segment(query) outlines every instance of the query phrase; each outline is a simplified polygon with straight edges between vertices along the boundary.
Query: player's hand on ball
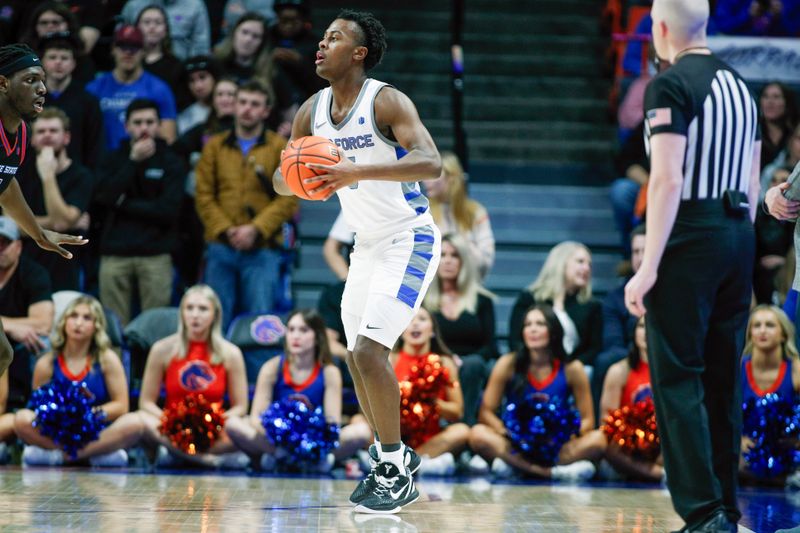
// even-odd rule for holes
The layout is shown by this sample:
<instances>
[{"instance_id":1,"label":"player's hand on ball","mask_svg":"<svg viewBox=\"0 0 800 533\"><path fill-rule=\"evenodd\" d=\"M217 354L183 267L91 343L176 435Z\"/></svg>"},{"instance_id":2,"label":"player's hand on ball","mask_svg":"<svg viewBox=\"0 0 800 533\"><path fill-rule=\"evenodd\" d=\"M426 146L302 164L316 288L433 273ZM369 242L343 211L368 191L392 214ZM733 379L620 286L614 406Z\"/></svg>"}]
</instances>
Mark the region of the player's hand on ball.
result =
<instances>
[{"instance_id":1,"label":"player's hand on ball","mask_svg":"<svg viewBox=\"0 0 800 533\"><path fill-rule=\"evenodd\" d=\"M58 233L50 230L42 230L43 240L37 241L37 245L43 249L55 252L68 259L72 259L72 253L62 247L61 245L83 245L88 243L88 239L78 236Z\"/></svg>"},{"instance_id":2,"label":"player's hand on ball","mask_svg":"<svg viewBox=\"0 0 800 533\"><path fill-rule=\"evenodd\" d=\"M312 196L323 200L327 200L338 190L356 183L360 178L360 168L347 158L343 157L336 165L325 165L306 163L306 166L314 171L324 173L317 176L305 179L304 183L314 188L308 193Z\"/></svg>"},{"instance_id":3,"label":"player's hand on ball","mask_svg":"<svg viewBox=\"0 0 800 533\"><path fill-rule=\"evenodd\" d=\"M655 283L657 276L656 272L643 267L629 280L625 287L625 304L628 311L633 315L637 317L643 316L646 312L643 300L645 296L652 288Z\"/></svg>"},{"instance_id":4,"label":"player's hand on ball","mask_svg":"<svg viewBox=\"0 0 800 533\"><path fill-rule=\"evenodd\" d=\"M800 211L800 202L789 200L783 196L783 192L790 187L790 183L783 183L773 187L768 190L765 196L765 202L768 212L774 217L779 220L787 220L797 218Z\"/></svg>"}]
</instances>

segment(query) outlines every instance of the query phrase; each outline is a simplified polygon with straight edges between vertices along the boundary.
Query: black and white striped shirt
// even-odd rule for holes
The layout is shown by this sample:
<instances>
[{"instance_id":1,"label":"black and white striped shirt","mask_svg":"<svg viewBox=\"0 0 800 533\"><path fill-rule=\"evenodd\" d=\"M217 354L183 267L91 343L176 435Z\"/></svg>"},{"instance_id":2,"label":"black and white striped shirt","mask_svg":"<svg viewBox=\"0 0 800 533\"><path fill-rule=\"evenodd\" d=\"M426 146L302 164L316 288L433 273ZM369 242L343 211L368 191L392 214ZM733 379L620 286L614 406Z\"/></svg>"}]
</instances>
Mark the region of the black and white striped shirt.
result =
<instances>
[{"instance_id":1,"label":"black and white striped shirt","mask_svg":"<svg viewBox=\"0 0 800 533\"><path fill-rule=\"evenodd\" d=\"M650 152L650 138L659 133L674 133L686 136L687 142L683 166L682 200L699 200L720 198L725 190L736 190L747 194L750 186L751 167L754 143L761 138L758 122L758 109L755 101L743 80L734 70L713 55L691 54L679 59L672 67L655 77L648 85L645 96L645 140L648 156Z\"/></svg>"}]
</instances>

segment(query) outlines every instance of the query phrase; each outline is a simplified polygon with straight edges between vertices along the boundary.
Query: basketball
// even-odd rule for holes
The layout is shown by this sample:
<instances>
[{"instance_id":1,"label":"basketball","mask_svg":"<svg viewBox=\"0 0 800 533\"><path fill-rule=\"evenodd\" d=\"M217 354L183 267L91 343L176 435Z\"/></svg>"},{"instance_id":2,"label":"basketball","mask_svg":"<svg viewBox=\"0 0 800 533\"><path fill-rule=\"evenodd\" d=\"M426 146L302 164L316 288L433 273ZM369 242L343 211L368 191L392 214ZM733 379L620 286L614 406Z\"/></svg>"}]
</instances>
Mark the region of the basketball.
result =
<instances>
[{"instance_id":1,"label":"basketball","mask_svg":"<svg viewBox=\"0 0 800 533\"><path fill-rule=\"evenodd\" d=\"M308 200L321 200L321 197L313 197L309 195L312 190L324 183L305 184L303 180L320 175L324 175L324 172L316 171L305 166L306 163L326 165L333 165L339 162L341 158L340 150L328 139L317 136L306 136L294 140L289 143L282 153L281 162L281 172L287 185L297 197Z\"/></svg>"}]
</instances>

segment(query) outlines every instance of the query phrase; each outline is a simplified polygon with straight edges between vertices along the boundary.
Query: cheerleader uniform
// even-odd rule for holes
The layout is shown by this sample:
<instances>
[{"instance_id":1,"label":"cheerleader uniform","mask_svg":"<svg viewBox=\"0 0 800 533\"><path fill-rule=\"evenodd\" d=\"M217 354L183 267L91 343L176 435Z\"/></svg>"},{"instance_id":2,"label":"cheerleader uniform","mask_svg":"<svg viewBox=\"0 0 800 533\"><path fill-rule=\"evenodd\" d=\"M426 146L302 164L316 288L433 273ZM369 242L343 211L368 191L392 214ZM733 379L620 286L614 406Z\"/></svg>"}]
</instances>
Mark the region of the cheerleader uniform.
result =
<instances>
[{"instance_id":1,"label":"cheerleader uniform","mask_svg":"<svg viewBox=\"0 0 800 533\"><path fill-rule=\"evenodd\" d=\"M69 369L64 358L63 354L59 354L53 366L53 372L52 381L56 382L60 381L69 382L85 383L88 389L94 396L93 405L102 405L109 402L110 398L105 381L101 366L99 362L91 363L91 357L87 356L86 366L77 374L73 374Z\"/></svg>"},{"instance_id":2,"label":"cheerleader uniform","mask_svg":"<svg viewBox=\"0 0 800 533\"><path fill-rule=\"evenodd\" d=\"M317 362L309 377L302 383L294 383L291 376L289 360L282 354L280 361L278 376L275 384L273 388L273 401L280 401L287 398L304 400L311 408L323 407L324 400L325 384L323 368L321 363Z\"/></svg>"},{"instance_id":3,"label":"cheerleader uniform","mask_svg":"<svg viewBox=\"0 0 800 533\"><path fill-rule=\"evenodd\" d=\"M557 398L561 400L565 400L571 395L571 391L567 382L566 375L561 361L557 360L553 360L551 373L543 380L538 380L529 372L527 376L527 382L524 390L519 399L511 389L513 381L508 384L506 388L506 398L511 402L513 398L518 401L523 401L532 393L534 399L546 402Z\"/></svg>"},{"instance_id":4,"label":"cheerleader uniform","mask_svg":"<svg viewBox=\"0 0 800 533\"><path fill-rule=\"evenodd\" d=\"M622 390L620 408L627 406L632 406L636 403L652 397L652 391L650 379L649 365L645 362L641 361L636 369L630 369L626 382Z\"/></svg>"},{"instance_id":5,"label":"cheerleader uniform","mask_svg":"<svg viewBox=\"0 0 800 533\"><path fill-rule=\"evenodd\" d=\"M227 373L223 363L212 364L208 342L199 342L191 341L185 358L174 357L168 366L165 374L166 406L170 406L181 401L189 394L202 394L209 403L223 403L227 388Z\"/></svg>"},{"instance_id":6,"label":"cheerleader uniform","mask_svg":"<svg viewBox=\"0 0 800 533\"><path fill-rule=\"evenodd\" d=\"M792 361L782 360L777 379L768 389L764 390L760 389L753 374L751 356L744 356L741 364L742 370L742 401L746 402L749 400L763 397L770 393L774 393L784 398L793 398L795 394L792 379Z\"/></svg>"}]
</instances>

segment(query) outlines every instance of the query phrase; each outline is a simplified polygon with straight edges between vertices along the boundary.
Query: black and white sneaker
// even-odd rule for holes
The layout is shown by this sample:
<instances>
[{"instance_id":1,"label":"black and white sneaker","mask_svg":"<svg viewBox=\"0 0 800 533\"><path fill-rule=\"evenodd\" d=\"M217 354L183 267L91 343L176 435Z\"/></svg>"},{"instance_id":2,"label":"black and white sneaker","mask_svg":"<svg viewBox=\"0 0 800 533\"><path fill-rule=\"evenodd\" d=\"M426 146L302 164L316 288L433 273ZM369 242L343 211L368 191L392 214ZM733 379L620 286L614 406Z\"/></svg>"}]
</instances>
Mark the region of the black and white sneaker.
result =
<instances>
[{"instance_id":1,"label":"black and white sneaker","mask_svg":"<svg viewBox=\"0 0 800 533\"><path fill-rule=\"evenodd\" d=\"M392 514L400 512L403 507L415 502L420 496L415 486L411 474L407 467L403 473L393 463L382 462L374 470L375 487L355 508L355 512L373 514Z\"/></svg>"},{"instance_id":2,"label":"black and white sneaker","mask_svg":"<svg viewBox=\"0 0 800 533\"><path fill-rule=\"evenodd\" d=\"M374 490L375 479L374 474L376 466L380 463L380 458L376 447L373 443L368 449L370 472L363 480L359 482L349 499L351 503L356 504L360 503L364 498ZM416 473L419 469L422 461L420 456L410 447L406 445L404 455L404 463L412 475Z\"/></svg>"}]
</instances>

